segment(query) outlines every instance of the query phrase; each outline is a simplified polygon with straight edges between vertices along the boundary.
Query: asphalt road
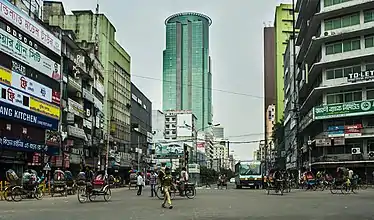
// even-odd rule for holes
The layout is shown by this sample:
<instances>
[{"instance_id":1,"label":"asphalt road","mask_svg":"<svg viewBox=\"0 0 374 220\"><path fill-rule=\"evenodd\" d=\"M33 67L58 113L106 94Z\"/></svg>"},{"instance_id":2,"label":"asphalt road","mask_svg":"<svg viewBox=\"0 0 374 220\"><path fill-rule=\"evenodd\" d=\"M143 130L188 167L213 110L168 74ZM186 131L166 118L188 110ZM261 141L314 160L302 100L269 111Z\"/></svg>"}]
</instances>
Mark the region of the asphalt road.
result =
<instances>
[{"instance_id":1,"label":"asphalt road","mask_svg":"<svg viewBox=\"0 0 374 220\"><path fill-rule=\"evenodd\" d=\"M331 195L329 191L320 192L296 191L282 195L267 195L264 190L230 189L226 190L204 189L198 190L197 195L193 200L182 198L177 198L173 201L174 209L170 210L161 208L161 201L156 198L149 197L150 190L146 189L142 196L136 196L136 190L118 189L113 192L112 201L107 203L100 201L80 204L75 196L64 198L44 198L40 201L32 200L25 200L19 203L9 202L0 202L0 220L23 220L27 219L40 220L113 220L136 219L155 220L160 219L164 220L175 219L179 220L196 219L206 220L210 219L223 220L245 219L271 220L321 220L325 219L334 220L358 220L373 219L374 213L374 190L361 191L357 194L341 195Z\"/></svg>"}]
</instances>

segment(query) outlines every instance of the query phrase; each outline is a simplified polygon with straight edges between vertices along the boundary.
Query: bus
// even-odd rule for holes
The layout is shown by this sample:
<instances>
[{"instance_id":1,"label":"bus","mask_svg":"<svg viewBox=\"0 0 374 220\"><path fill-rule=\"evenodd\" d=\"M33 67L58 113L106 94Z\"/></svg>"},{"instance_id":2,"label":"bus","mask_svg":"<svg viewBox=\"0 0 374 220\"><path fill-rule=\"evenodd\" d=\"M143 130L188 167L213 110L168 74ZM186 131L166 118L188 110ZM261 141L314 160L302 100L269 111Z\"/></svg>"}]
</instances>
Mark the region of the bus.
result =
<instances>
[{"instance_id":1,"label":"bus","mask_svg":"<svg viewBox=\"0 0 374 220\"><path fill-rule=\"evenodd\" d=\"M237 189L239 189L243 187L249 187L258 188L256 189L262 188L263 180L263 172L262 165L261 161L255 161L252 160L248 161L239 161L235 166L235 184Z\"/></svg>"}]
</instances>

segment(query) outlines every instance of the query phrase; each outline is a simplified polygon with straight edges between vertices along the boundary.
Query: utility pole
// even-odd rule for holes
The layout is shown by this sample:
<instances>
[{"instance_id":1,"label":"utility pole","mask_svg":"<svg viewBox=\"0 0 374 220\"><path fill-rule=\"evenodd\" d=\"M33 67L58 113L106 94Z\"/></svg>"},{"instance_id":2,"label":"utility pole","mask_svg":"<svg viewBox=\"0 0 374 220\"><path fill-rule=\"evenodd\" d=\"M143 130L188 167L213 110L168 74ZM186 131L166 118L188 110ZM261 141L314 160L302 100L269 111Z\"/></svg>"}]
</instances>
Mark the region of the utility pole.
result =
<instances>
[{"instance_id":1,"label":"utility pole","mask_svg":"<svg viewBox=\"0 0 374 220\"><path fill-rule=\"evenodd\" d=\"M140 147L140 138L138 135L137 142L138 142L137 145L137 158L138 168L138 172L140 172L140 150L141 152Z\"/></svg>"}]
</instances>

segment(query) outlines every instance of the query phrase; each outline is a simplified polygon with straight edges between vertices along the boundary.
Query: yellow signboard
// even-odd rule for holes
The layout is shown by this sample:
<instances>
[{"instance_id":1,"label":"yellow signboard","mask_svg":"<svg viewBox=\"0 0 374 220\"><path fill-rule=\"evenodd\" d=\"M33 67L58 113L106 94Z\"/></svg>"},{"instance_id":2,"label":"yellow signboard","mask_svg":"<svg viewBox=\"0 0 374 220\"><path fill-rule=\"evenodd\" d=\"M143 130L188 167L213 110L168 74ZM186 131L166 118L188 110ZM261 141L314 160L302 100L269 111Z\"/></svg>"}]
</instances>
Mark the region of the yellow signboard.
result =
<instances>
[{"instance_id":1,"label":"yellow signboard","mask_svg":"<svg viewBox=\"0 0 374 220\"><path fill-rule=\"evenodd\" d=\"M12 80L12 76L11 71L1 66L0 67L0 82L8 85L11 85Z\"/></svg>"},{"instance_id":2,"label":"yellow signboard","mask_svg":"<svg viewBox=\"0 0 374 220\"><path fill-rule=\"evenodd\" d=\"M55 106L42 101L36 99L32 97L30 97L30 110L43 114L50 117L59 119L60 114L60 110L59 108Z\"/></svg>"}]
</instances>

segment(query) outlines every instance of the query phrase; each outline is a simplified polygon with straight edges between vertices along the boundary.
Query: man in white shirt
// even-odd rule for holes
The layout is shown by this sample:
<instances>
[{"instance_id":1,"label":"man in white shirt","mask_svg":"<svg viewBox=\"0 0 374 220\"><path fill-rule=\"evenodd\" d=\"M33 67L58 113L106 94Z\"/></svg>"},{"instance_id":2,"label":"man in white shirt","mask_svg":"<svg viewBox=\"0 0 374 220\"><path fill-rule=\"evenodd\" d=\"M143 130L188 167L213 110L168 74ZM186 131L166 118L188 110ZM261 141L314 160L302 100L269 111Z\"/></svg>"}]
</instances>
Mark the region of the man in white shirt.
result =
<instances>
[{"instance_id":1,"label":"man in white shirt","mask_svg":"<svg viewBox=\"0 0 374 220\"><path fill-rule=\"evenodd\" d=\"M188 182L188 177L189 179L187 171L185 167L183 167L181 171L180 179L180 183L181 195L182 195L184 190L185 184L186 183Z\"/></svg>"},{"instance_id":2,"label":"man in white shirt","mask_svg":"<svg viewBox=\"0 0 374 220\"><path fill-rule=\"evenodd\" d=\"M349 169L348 172L348 177L351 181L352 180L354 172L352 171L354 170Z\"/></svg>"},{"instance_id":3,"label":"man in white shirt","mask_svg":"<svg viewBox=\"0 0 374 220\"><path fill-rule=\"evenodd\" d=\"M140 172L138 172L137 181L137 185L138 189L137 194L139 196L141 195L143 186L145 186L145 182L143 176L144 175Z\"/></svg>"}]
</instances>

